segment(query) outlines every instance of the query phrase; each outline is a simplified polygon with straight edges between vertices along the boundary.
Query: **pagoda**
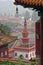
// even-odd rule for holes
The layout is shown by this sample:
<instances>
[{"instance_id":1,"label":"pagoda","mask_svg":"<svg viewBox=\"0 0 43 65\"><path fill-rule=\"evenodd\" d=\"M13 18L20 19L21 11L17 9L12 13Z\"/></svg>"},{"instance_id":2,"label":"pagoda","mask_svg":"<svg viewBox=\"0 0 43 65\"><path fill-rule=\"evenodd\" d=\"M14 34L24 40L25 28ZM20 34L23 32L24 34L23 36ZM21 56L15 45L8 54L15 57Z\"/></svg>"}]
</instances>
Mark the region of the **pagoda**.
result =
<instances>
[{"instance_id":1,"label":"pagoda","mask_svg":"<svg viewBox=\"0 0 43 65\"><path fill-rule=\"evenodd\" d=\"M36 58L36 53L35 53L36 51L35 52L36 48L34 44L33 45L29 44L29 38L28 38L28 29L27 29L27 23L26 20L24 21L24 27L23 26L22 39L21 39L21 42L19 40L20 44L18 44L18 42L16 43L16 45L15 44L14 51L13 52L14 52L14 57L16 59L20 58L20 57L23 57L23 60L26 60L27 61L28 60L28 61L32 58L33 59ZM18 44L18 45L17 44Z\"/></svg>"},{"instance_id":2,"label":"pagoda","mask_svg":"<svg viewBox=\"0 0 43 65\"><path fill-rule=\"evenodd\" d=\"M26 47L30 44L27 43L29 43L28 32L26 20L25 20L24 24L24 28L22 34L22 45Z\"/></svg>"}]
</instances>

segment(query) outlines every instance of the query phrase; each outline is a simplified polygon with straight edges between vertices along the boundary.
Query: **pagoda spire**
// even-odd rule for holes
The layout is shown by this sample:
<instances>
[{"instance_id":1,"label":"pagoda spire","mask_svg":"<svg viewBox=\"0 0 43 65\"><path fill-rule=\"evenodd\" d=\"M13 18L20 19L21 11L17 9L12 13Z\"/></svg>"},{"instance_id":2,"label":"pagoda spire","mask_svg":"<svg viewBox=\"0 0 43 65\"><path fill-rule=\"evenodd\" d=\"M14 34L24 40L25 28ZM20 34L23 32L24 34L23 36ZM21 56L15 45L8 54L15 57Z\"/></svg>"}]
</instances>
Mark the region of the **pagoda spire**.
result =
<instances>
[{"instance_id":1,"label":"pagoda spire","mask_svg":"<svg viewBox=\"0 0 43 65\"><path fill-rule=\"evenodd\" d=\"M18 17L19 16L18 12L19 14L18 10L18 7L16 5L16 12L15 16Z\"/></svg>"},{"instance_id":2,"label":"pagoda spire","mask_svg":"<svg viewBox=\"0 0 43 65\"><path fill-rule=\"evenodd\" d=\"M24 27L23 31L25 32L29 31L27 29L27 23L25 18L24 20Z\"/></svg>"},{"instance_id":3,"label":"pagoda spire","mask_svg":"<svg viewBox=\"0 0 43 65\"><path fill-rule=\"evenodd\" d=\"M16 5L16 14L18 14L18 7Z\"/></svg>"},{"instance_id":4,"label":"pagoda spire","mask_svg":"<svg viewBox=\"0 0 43 65\"><path fill-rule=\"evenodd\" d=\"M26 18L24 23L26 24Z\"/></svg>"},{"instance_id":5,"label":"pagoda spire","mask_svg":"<svg viewBox=\"0 0 43 65\"><path fill-rule=\"evenodd\" d=\"M24 26L22 34L22 43L25 47L28 46L29 40L28 36L28 32L26 20L25 18L24 25Z\"/></svg>"}]
</instances>

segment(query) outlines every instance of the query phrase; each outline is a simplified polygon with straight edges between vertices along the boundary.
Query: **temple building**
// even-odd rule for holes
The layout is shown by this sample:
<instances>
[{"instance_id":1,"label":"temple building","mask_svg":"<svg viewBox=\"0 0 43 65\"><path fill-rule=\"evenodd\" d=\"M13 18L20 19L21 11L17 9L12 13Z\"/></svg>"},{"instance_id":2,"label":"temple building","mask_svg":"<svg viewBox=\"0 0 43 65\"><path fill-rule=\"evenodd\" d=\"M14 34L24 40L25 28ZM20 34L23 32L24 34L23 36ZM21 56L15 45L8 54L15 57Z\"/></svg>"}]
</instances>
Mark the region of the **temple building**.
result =
<instances>
[{"instance_id":1,"label":"temple building","mask_svg":"<svg viewBox=\"0 0 43 65\"><path fill-rule=\"evenodd\" d=\"M18 58L23 57L24 60L30 60L31 58L35 58L36 56L35 52L36 54L36 49L34 44L31 46L29 42L29 33L27 27L27 23L25 19L24 26L22 34L22 40L21 38L22 41L20 42L23 42L18 45L14 47L15 48L10 51L12 52L13 51L14 52L13 56L14 58ZM17 42L17 44L18 44L18 43Z\"/></svg>"},{"instance_id":2,"label":"temple building","mask_svg":"<svg viewBox=\"0 0 43 65\"><path fill-rule=\"evenodd\" d=\"M9 53L8 50L12 45L13 44L14 44L17 39L17 37L15 36L9 36L4 34L0 34L0 58L8 58L9 57Z\"/></svg>"},{"instance_id":3,"label":"temple building","mask_svg":"<svg viewBox=\"0 0 43 65\"><path fill-rule=\"evenodd\" d=\"M13 48L9 48L9 57L11 57L17 59L22 57L24 60L30 60L31 58L35 58L36 56L36 49L35 44L31 45L29 42L29 33L27 27L27 23L25 19L23 30L22 33L22 38L17 40L16 44Z\"/></svg>"}]
</instances>

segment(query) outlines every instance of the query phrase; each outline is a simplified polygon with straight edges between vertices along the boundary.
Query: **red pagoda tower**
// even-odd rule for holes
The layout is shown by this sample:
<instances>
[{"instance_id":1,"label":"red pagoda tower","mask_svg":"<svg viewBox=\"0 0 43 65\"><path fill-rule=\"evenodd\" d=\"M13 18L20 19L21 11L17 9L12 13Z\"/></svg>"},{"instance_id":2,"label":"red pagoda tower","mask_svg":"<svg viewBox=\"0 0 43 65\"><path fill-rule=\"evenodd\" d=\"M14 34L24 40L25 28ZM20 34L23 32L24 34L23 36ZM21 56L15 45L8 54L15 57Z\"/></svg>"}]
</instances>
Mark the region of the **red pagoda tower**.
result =
<instances>
[{"instance_id":1,"label":"red pagoda tower","mask_svg":"<svg viewBox=\"0 0 43 65\"><path fill-rule=\"evenodd\" d=\"M28 35L27 24L25 19L24 26L24 28L22 34L22 38L23 36L22 40L22 44L23 46L27 47L29 42Z\"/></svg>"}]
</instances>

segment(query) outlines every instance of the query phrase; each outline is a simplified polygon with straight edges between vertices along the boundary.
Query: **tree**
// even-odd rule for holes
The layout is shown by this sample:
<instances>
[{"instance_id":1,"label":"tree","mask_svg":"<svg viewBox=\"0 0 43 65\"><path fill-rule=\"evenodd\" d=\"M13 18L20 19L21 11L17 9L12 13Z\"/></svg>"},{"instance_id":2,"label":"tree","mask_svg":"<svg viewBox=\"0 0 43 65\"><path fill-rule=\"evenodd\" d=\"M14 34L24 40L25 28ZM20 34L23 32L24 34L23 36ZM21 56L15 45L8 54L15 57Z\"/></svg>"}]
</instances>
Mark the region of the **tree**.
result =
<instances>
[{"instance_id":1,"label":"tree","mask_svg":"<svg viewBox=\"0 0 43 65\"><path fill-rule=\"evenodd\" d=\"M7 35L10 34L11 30L8 26L1 24L0 25L0 33L7 34Z\"/></svg>"},{"instance_id":2,"label":"tree","mask_svg":"<svg viewBox=\"0 0 43 65\"><path fill-rule=\"evenodd\" d=\"M7 60L3 60L5 61L0 62L0 65L16 65L16 63L11 62Z\"/></svg>"},{"instance_id":3,"label":"tree","mask_svg":"<svg viewBox=\"0 0 43 65\"><path fill-rule=\"evenodd\" d=\"M21 55L20 54L19 59L23 60L25 58Z\"/></svg>"},{"instance_id":4,"label":"tree","mask_svg":"<svg viewBox=\"0 0 43 65\"><path fill-rule=\"evenodd\" d=\"M17 65L24 65L26 64L22 61L24 60L20 58L18 59L19 61Z\"/></svg>"}]
</instances>

